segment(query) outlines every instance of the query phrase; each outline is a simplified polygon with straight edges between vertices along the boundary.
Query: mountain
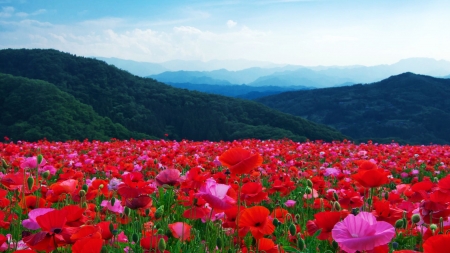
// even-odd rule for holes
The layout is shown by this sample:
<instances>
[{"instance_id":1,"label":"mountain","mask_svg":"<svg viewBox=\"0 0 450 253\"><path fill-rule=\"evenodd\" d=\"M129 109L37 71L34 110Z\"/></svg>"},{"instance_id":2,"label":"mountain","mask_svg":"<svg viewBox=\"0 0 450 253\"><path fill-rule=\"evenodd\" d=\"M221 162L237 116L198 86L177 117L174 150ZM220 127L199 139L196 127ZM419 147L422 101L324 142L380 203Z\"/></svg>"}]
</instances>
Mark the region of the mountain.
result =
<instances>
[{"instance_id":1,"label":"mountain","mask_svg":"<svg viewBox=\"0 0 450 253\"><path fill-rule=\"evenodd\" d=\"M166 72L156 75L152 75L148 77L164 83L184 83L199 84L222 85L231 85L231 83L225 80L216 79L204 74L203 72L195 71L178 71L174 72Z\"/></svg>"},{"instance_id":2,"label":"mountain","mask_svg":"<svg viewBox=\"0 0 450 253\"><path fill-rule=\"evenodd\" d=\"M211 84L216 85L221 82L227 82L230 84L247 84L252 82L256 80L262 76L266 76L278 72L289 70L297 69L298 67L290 65L287 66L274 68L263 68L255 67L237 71L231 71L224 69L220 69L212 71L168 71L160 74L147 76L161 82L170 83L186 83L207 84ZM200 80L203 76L204 80Z\"/></svg>"},{"instance_id":3,"label":"mountain","mask_svg":"<svg viewBox=\"0 0 450 253\"><path fill-rule=\"evenodd\" d=\"M251 86L279 86L283 87L290 86L298 86L315 87L317 88L334 86L342 83L351 82L351 79L343 78L338 78L321 74L316 71L311 70L306 68L300 68L300 69L289 71L277 72L268 76L261 77L254 81L249 84Z\"/></svg>"},{"instance_id":4,"label":"mountain","mask_svg":"<svg viewBox=\"0 0 450 253\"><path fill-rule=\"evenodd\" d=\"M150 136L131 132L121 125L113 122L108 118L99 116L91 107L81 103L72 96L60 90L54 85L44 81L12 76L0 73L0 110L2 113L0 124L0 132L3 136L7 136L13 140L23 140L36 141L45 138L50 141L61 140L71 140L75 139L82 140L86 139L107 140L114 138L122 139L137 138L150 138Z\"/></svg>"},{"instance_id":5,"label":"mountain","mask_svg":"<svg viewBox=\"0 0 450 253\"><path fill-rule=\"evenodd\" d=\"M222 60L200 61L193 61L175 60L159 63L162 66L172 71L177 71L181 70L190 71L210 71L222 69L226 69L230 71L237 71L245 69L257 67L260 68L272 68L281 67L286 64L275 64L270 62L258 61L247 60L241 59L234 59L232 60Z\"/></svg>"},{"instance_id":6,"label":"mountain","mask_svg":"<svg viewBox=\"0 0 450 253\"><path fill-rule=\"evenodd\" d=\"M350 66L328 66L306 67L292 65L270 68L252 68L236 71L231 71L222 69L211 71L169 71L156 75L151 75L150 77L162 82L175 83L218 84L225 81L231 84L246 84L252 86L278 86L282 87L291 86L305 86L317 88L331 87L352 83L370 83L379 81L393 75L397 75L406 72L411 72L438 77L444 76L450 73L450 62L442 60L436 60L428 58L411 58L402 60L394 64L388 65L379 65L367 67L358 65ZM206 77L201 81L202 77Z\"/></svg>"},{"instance_id":7,"label":"mountain","mask_svg":"<svg viewBox=\"0 0 450 253\"><path fill-rule=\"evenodd\" d=\"M203 84L181 83L172 83L166 82L173 87L185 89L193 91L198 91L207 93L212 94L216 94L231 97L236 97L246 99L254 99L260 97L277 94L283 92L303 89L307 89L309 88L300 86L290 87L266 86L261 87L244 85L215 85Z\"/></svg>"},{"instance_id":8,"label":"mountain","mask_svg":"<svg viewBox=\"0 0 450 253\"><path fill-rule=\"evenodd\" d=\"M254 102L174 88L151 79L138 77L98 60L82 57L60 52L55 50L29 49L6 49L0 51L0 72L32 79L39 79L54 84L58 89L71 95L80 102L92 107L94 111L101 116L110 118L112 122L121 124L131 131L162 138L168 133L168 138L174 139L209 140L213 141L249 138L270 139L288 138L298 141L307 139L315 140L319 139L327 141L344 139L345 137L334 129L294 116L276 111L258 103Z\"/></svg>"},{"instance_id":9,"label":"mountain","mask_svg":"<svg viewBox=\"0 0 450 253\"><path fill-rule=\"evenodd\" d=\"M159 64L155 63L145 62L138 62L130 60L125 60L116 58L94 57L92 58L96 59L101 60L107 63L115 66L120 69L130 72L132 74L139 76L145 76L162 73L163 72L168 71L168 69Z\"/></svg>"},{"instance_id":10,"label":"mountain","mask_svg":"<svg viewBox=\"0 0 450 253\"><path fill-rule=\"evenodd\" d=\"M174 60L160 63L146 62L141 62L116 58L98 57L91 57L100 60L124 70L141 77L156 75L168 71L174 72L181 71L214 71L227 69L229 71L234 72L246 69L267 69L283 67L284 65L267 62L243 60L215 60L203 62L204 61L192 61ZM231 82L239 84L244 82L238 81L240 82Z\"/></svg>"},{"instance_id":11,"label":"mountain","mask_svg":"<svg viewBox=\"0 0 450 253\"><path fill-rule=\"evenodd\" d=\"M450 80L411 73L406 73L393 76L379 82L365 85L359 84L351 86L287 92L272 96L265 97L255 100L272 108L295 115L336 128L344 134L360 141L372 140L380 142L389 142L393 140L400 142L414 144L427 144L431 143L450 144L450 100Z\"/></svg>"}]
</instances>

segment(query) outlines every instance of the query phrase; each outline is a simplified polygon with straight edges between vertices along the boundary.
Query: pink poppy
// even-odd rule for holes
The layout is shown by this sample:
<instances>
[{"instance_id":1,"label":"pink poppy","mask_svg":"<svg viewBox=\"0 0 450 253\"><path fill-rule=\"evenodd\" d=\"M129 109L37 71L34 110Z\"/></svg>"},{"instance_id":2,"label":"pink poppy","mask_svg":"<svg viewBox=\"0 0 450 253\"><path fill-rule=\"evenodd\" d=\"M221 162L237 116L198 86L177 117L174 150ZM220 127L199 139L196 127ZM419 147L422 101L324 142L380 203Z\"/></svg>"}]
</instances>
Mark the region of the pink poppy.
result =
<instances>
[{"instance_id":1,"label":"pink poppy","mask_svg":"<svg viewBox=\"0 0 450 253\"><path fill-rule=\"evenodd\" d=\"M37 217L45 214L49 212L55 210L52 208L39 208L31 210L28 214L29 218L22 221L22 224L25 228L33 230L39 229L40 227L36 220Z\"/></svg>"},{"instance_id":2,"label":"pink poppy","mask_svg":"<svg viewBox=\"0 0 450 253\"><path fill-rule=\"evenodd\" d=\"M342 221L337 223L332 230L332 238L338 243L340 247L348 253L354 253L357 251L371 250L378 246L388 244L395 235L395 228L389 223L382 221L377 221L375 216L373 214L366 212L360 212L357 216L349 215Z\"/></svg>"},{"instance_id":3,"label":"pink poppy","mask_svg":"<svg viewBox=\"0 0 450 253\"><path fill-rule=\"evenodd\" d=\"M120 200L116 199L115 200L114 205L111 205L111 201L109 200L103 200L101 204L102 207L106 207L109 211L122 214L124 210L124 206L122 206Z\"/></svg>"},{"instance_id":4,"label":"pink poppy","mask_svg":"<svg viewBox=\"0 0 450 253\"><path fill-rule=\"evenodd\" d=\"M226 210L232 207L237 201L227 195L230 185L221 184L217 184L215 180L211 178L207 179L205 184L200 187L199 192L194 195L197 197L201 197L209 204L211 208L218 210Z\"/></svg>"}]
</instances>

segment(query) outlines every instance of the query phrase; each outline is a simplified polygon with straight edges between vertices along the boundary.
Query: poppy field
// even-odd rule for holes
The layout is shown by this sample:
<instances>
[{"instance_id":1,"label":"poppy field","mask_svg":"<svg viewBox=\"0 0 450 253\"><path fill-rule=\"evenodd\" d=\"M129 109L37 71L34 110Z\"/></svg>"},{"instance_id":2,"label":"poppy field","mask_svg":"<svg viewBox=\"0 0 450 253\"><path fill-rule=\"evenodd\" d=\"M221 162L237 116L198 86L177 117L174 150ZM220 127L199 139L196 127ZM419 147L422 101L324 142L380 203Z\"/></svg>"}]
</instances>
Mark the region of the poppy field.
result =
<instances>
[{"instance_id":1,"label":"poppy field","mask_svg":"<svg viewBox=\"0 0 450 253\"><path fill-rule=\"evenodd\" d=\"M435 145L417 146L371 143L355 144L348 141L327 143L318 141L300 143L289 140L247 140L228 142L211 142L135 140L121 141L114 139L108 142L91 141L47 142L0 142L0 252L129 252L262 252L269 253L290 252L405 253L424 252L429 253L448 252L450 223L450 177L447 169L450 164L450 146Z\"/></svg>"}]
</instances>

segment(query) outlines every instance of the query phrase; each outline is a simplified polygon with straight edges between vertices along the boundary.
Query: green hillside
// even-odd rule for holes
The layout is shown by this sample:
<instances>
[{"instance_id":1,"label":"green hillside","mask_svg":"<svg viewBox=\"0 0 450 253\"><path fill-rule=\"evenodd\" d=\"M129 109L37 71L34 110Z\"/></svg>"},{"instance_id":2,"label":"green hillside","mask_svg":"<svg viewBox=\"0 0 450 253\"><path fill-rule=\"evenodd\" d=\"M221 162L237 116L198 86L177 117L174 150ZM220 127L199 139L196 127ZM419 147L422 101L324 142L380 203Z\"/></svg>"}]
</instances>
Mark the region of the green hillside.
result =
<instances>
[{"instance_id":1,"label":"green hillside","mask_svg":"<svg viewBox=\"0 0 450 253\"><path fill-rule=\"evenodd\" d=\"M98 60L76 56L54 50L31 49L24 49L18 50L8 49L0 51L0 72L35 79L44 80L53 84L61 90L70 94L83 103L90 106L101 116L110 118L113 122L121 124L131 131L142 133L162 138L166 134L173 139L210 140L229 140L245 138L273 139L286 137L294 140L319 139L328 141L346 138L342 134L331 128L271 109L258 103L174 88L151 79L137 77L108 64Z\"/></svg>"},{"instance_id":2,"label":"green hillside","mask_svg":"<svg viewBox=\"0 0 450 253\"><path fill-rule=\"evenodd\" d=\"M404 143L419 144L437 143L442 144L450 144L450 98L450 80L437 78L409 73L393 76L380 82L366 85L357 85L341 87L302 91L288 92L272 96L256 99L261 103L284 112L303 117L310 120L331 126L354 139L363 141L371 139L380 142L389 142L393 140Z\"/></svg>"},{"instance_id":3,"label":"green hillside","mask_svg":"<svg viewBox=\"0 0 450 253\"><path fill-rule=\"evenodd\" d=\"M91 107L81 103L72 96L59 90L56 86L47 82L38 80L33 80L21 77L16 77L5 74L0 74L0 109L1 113L0 128L0 132L3 136L7 136L14 140L25 140L34 141L45 138L50 141L57 140L71 140L76 139L81 140L86 139L107 140L111 138L127 139L128 138L150 138L148 135L132 133L120 124L115 124L108 118L99 116Z\"/></svg>"}]
</instances>

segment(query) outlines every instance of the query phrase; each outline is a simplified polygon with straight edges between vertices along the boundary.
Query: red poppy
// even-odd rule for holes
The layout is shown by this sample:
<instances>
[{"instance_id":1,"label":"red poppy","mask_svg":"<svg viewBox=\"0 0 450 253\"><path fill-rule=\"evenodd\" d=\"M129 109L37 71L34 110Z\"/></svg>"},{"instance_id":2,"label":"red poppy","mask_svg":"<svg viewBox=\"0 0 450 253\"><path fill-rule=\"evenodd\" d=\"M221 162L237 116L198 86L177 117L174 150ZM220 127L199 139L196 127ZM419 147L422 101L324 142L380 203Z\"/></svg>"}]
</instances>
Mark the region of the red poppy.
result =
<instances>
[{"instance_id":1,"label":"red poppy","mask_svg":"<svg viewBox=\"0 0 450 253\"><path fill-rule=\"evenodd\" d=\"M424 252L429 253L441 253L445 251L450 243L450 234L442 234L440 235L436 235L431 237L427 239L423 245Z\"/></svg>"},{"instance_id":2,"label":"red poppy","mask_svg":"<svg viewBox=\"0 0 450 253\"><path fill-rule=\"evenodd\" d=\"M280 208L276 208L272 211L271 216L273 218L277 218L281 223L285 223L284 222L289 213L286 209Z\"/></svg>"},{"instance_id":3,"label":"red poppy","mask_svg":"<svg viewBox=\"0 0 450 253\"><path fill-rule=\"evenodd\" d=\"M191 226L186 223L182 222L178 222L170 224L168 226L174 237L179 239L182 241L189 241L191 238L191 233L190 235L191 230Z\"/></svg>"},{"instance_id":4,"label":"red poppy","mask_svg":"<svg viewBox=\"0 0 450 253\"><path fill-rule=\"evenodd\" d=\"M99 227L88 225L90 226L84 226L80 228L77 232L72 235L70 239L75 241L72 247L72 252L77 253L100 253L102 248L103 242L100 231Z\"/></svg>"},{"instance_id":5,"label":"red poppy","mask_svg":"<svg viewBox=\"0 0 450 253\"><path fill-rule=\"evenodd\" d=\"M361 196L358 192L354 191L353 188L351 188L347 190L342 190L338 191L339 200L338 201L341 206L341 207L346 209L351 210L352 208L361 207L364 203Z\"/></svg>"},{"instance_id":6,"label":"red poppy","mask_svg":"<svg viewBox=\"0 0 450 253\"><path fill-rule=\"evenodd\" d=\"M317 238L320 240L326 240L331 239L331 232L335 225L337 223L347 216L348 214L349 213L339 212L333 212L328 211L324 212L320 212L314 215L315 220L309 220L307 223L307 229L309 234L312 235L318 231L321 228L321 232Z\"/></svg>"},{"instance_id":7,"label":"red poppy","mask_svg":"<svg viewBox=\"0 0 450 253\"><path fill-rule=\"evenodd\" d=\"M24 211L24 212L32 210L36 208L42 208L48 206L44 198L39 198L33 195L28 195L30 196L25 196L25 199L22 199L19 204L20 206Z\"/></svg>"},{"instance_id":8,"label":"red poppy","mask_svg":"<svg viewBox=\"0 0 450 253\"><path fill-rule=\"evenodd\" d=\"M378 169L377 165L369 161L365 161L360 164L358 172L351 177L364 187L369 188L379 187L380 186L385 184L389 182L388 176L390 172L387 172L382 169Z\"/></svg>"},{"instance_id":9,"label":"red poppy","mask_svg":"<svg viewBox=\"0 0 450 253\"><path fill-rule=\"evenodd\" d=\"M255 168L261 165L264 159L258 154L251 154L251 152L242 148L233 148L226 151L219 157L219 161L225 166L229 168L230 172L233 174L246 174L251 172Z\"/></svg>"},{"instance_id":10,"label":"red poppy","mask_svg":"<svg viewBox=\"0 0 450 253\"><path fill-rule=\"evenodd\" d=\"M450 175L447 175L447 176L443 178L439 181L437 190L432 193L431 196L431 200L436 201L434 202L439 202L443 203L450 202Z\"/></svg>"},{"instance_id":11,"label":"red poppy","mask_svg":"<svg viewBox=\"0 0 450 253\"><path fill-rule=\"evenodd\" d=\"M242 200L248 205L261 202L263 200L269 199L268 198L268 194L265 192L263 192L264 189L261 183L257 182L248 182L244 184L243 183L241 190L241 200Z\"/></svg>"},{"instance_id":12,"label":"red poppy","mask_svg":"<svg viewBox=\"0 0 450 253\"><path fill-rule=\"evenodd\" d=\"M262 238L258 240L257 244L258 250L259 252L272 253L281 253L285 251L283 250L278 248L278 246L270 239L266 238Z\"/></svg>"},{"instance_id":13,"label":"red poppy","mask_svg":"<svg viewBox=\"0 0 450 253\"><path fill-rule=\"evenodd\" d=\"M167 244L168 239L167 236L163 235L149 235L144 237L143 237L140 242L141 247L152 252L161 253L161 252L158 248L158 244L161 239L163 239Z\"/></svg>"},{"instance_id":14,"label":"red poppy","mask_svg":"<svg viewBox=\"0 0 450 253\"><path fill-rule=\"evenodd\" d=\"M390 223L391 225L395 225L396 221L402 218L403 214L403 210L395 207L391 206L389 201L383 200L374 203L374 209L371 213L376 217L377 221L384 221Z\"/></svg>"},{"instance_id":15,"label":"red poppy","mask_svg":"<svg viewBox=\"0 0 450 253\"><path fill-rule=\"evenodd\" d=\"M255 239L259 239L266 235L272 234L274 232L275 228L271 221L269 217L270 211L266 208L262 206L255 206L250 208L242 210L238 218L238 228L244 228L249 227L250 231Z\"/></svg>"},{"instance_id":16,"label":"red poppy","mask_svg":"<svg viewBox=\"0 0 450 253\"><path fill-rule=\"evenodd\" d=\"M63 210L54 210L37 217L36 220L42 230L36 234L31 235L23 238L23 241L32 249L41 251L45 251L49 252L55 249L58 243L54 243L57 241L61 242L64 241L62 234L66 221L66 217L67 213Z\"/></svg>"},{"instance_id":17,"label":"red poppy","mask_svg":"<svg viewBox=\"0 0 450 253\"><path fill-rule=\"evenodd\" d=\"M114 237L111 230L110 232L110 226L111 222L109 221L101 221L103 222L99 222L97 225L100 229L101 236L104 240L108 240Z\"/></svg>"}]
</instances>

